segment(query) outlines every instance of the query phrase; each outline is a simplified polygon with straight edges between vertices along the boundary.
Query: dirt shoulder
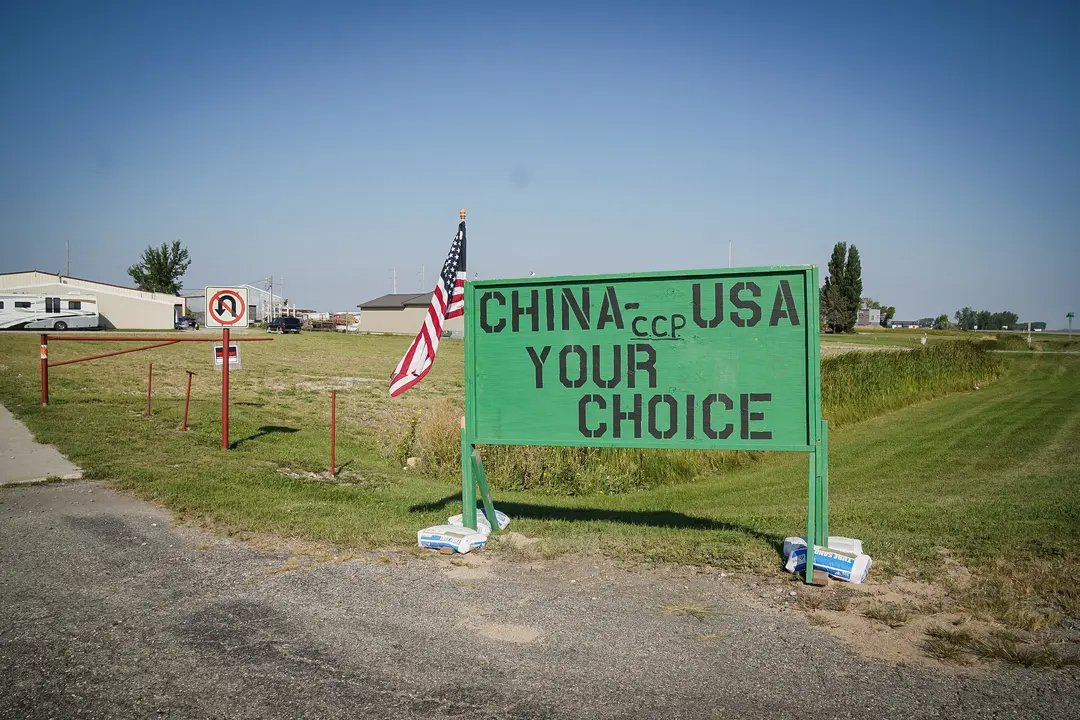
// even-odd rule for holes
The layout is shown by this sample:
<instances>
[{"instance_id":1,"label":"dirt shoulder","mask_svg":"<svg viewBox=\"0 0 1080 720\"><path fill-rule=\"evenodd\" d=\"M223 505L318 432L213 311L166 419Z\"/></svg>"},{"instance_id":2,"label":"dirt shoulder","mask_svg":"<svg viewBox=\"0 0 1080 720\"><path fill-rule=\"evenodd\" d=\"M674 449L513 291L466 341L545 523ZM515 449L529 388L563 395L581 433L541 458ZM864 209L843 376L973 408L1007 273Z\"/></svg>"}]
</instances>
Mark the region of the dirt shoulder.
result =
<instances>
[{"instance_id":1,"label":"dirt shoulder","mask_svg":"<svg viewBox=\"0 0 1080 720\"><path fill-rule=\"evenodd\" d=\"M539 563L488 555L418 558L407 553L328 557L264 549L174 526L168 513L87 482L0 490L0 675L0 717L193 717L242 718L348 717L427 718L465 715L478 718L758 717L1078 717L1075 673L996 666L989 670L967 671L866 657L813 624L792 603L796 585L692 569L568 559Z\"/></svg>"}]
</instances>

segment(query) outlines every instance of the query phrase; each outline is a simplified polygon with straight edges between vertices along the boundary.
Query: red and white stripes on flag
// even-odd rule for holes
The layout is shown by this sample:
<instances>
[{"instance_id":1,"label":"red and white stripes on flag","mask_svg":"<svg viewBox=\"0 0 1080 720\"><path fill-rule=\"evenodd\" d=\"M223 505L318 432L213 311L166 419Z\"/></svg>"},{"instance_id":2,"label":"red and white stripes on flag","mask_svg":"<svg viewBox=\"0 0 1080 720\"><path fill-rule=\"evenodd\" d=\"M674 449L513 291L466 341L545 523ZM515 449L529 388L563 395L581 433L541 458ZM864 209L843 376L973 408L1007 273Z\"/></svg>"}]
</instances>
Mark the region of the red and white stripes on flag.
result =
<instances>
[{"instance_id":1,"label":"red and white stripes on flag","mask_svg":"<svg viewBox=\"0 0 1080 720\"><path fill-rule=\"evenodd\" d=\"M464 315L464 285L466 277L466 237L465 222L461 221L434 290L423 325L390 377L390 397L396 397L412 387L426 376L432 366L446 320Z\"/></svg>"}]
</instances>

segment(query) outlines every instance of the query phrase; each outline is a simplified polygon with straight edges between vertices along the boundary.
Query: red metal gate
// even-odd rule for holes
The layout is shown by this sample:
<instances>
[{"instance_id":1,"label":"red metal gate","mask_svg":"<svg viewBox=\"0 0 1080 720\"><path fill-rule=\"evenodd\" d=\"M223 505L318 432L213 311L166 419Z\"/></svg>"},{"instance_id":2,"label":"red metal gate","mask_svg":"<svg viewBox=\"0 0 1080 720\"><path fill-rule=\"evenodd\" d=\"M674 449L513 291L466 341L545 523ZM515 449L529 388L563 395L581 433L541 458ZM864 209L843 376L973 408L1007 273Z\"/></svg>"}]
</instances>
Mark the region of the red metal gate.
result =
<instances>
[{"instance_id":1,"label":"red metal gate","mask_svg":"<svg viewBox=\"0 0 1080 720\"><path fill-rule=\"evenodd\" d=\"M80 335L52 335L53 341L130 342L150 342L154 344L52 363L48 363L48 350L49 334L40 334L41 394L42 405L49 405L49 368L99 359L134 352L159 348L182 342L216 342L218 338L212 336L188 337ZM230 345L230 330L224 327L221 339L225 356L222 368L222 449L229 449L229 372L228 349ZM261 341L270 341L274 338L237 338L234 342Z\"/></svg>"}]
</instances>

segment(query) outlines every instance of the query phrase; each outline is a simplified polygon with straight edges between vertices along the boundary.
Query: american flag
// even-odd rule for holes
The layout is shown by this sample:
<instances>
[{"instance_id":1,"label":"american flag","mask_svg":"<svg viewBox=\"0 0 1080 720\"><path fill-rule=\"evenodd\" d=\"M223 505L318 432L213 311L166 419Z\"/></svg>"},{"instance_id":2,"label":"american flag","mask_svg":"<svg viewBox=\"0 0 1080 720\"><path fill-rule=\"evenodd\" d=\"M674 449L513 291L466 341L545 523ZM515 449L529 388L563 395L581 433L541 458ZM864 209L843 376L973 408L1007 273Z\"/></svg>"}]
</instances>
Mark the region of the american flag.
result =
<instances>
[{"instance_id":1,"label":"american flag","mask_svg":"<svg viewBox=\"0 0 1080 720\"><path fill-rule=\"evenodd\" d=\"M433 364L445 321L463 315L464 309L464 285L466 278L466 232L464 219L462 219L439 277L422 327L390 377L390 397L396 397L412 387L426 376Z\"/></svg>"}]
</instances>

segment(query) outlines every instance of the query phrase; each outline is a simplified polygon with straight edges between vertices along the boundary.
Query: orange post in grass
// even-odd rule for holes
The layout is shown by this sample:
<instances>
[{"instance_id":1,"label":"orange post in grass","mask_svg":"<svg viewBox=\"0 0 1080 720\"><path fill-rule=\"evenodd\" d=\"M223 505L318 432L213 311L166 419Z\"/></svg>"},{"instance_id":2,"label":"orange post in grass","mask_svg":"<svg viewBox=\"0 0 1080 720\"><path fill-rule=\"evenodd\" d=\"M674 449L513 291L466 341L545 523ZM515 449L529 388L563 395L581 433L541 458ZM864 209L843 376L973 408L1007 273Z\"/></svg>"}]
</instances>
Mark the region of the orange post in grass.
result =
<instances>
[{"instance_id":1,"label":"orange post in grass","mask_svg":"<svg viewBox=\"0 0 1080 720\"><path fill-rule=\"evenodd\" d=\"M331 458L330 475L332 478L336 476L336 390L332 390L331 417L331 433L330 446Z\"/></svg>"}]
</instances>

